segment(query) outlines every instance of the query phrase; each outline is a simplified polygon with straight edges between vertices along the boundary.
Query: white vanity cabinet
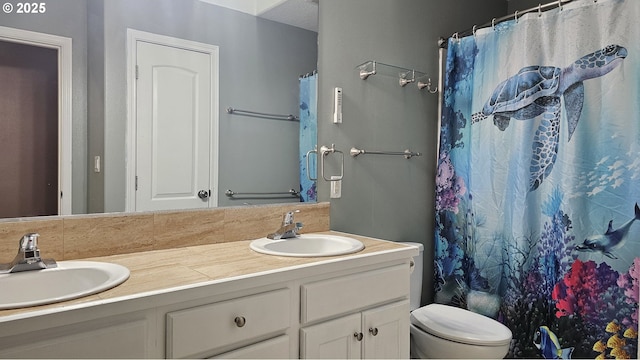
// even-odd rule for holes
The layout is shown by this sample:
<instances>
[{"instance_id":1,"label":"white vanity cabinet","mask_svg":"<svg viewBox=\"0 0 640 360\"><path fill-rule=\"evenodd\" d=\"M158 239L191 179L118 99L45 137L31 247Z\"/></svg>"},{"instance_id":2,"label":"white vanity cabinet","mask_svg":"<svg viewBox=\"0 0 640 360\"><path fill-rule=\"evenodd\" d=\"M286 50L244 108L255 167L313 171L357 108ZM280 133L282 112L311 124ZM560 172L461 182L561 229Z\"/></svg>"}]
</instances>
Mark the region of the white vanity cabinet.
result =
<instances>
[{"instance_id":1,"label":"white vanity cabinet","mask_svg":"<svg viewBox=\"0 0 640 360\"><path fill-rule=\"evenodd\" d=\"M409 263L416 250L407 247L338 258L321 259L289 267L289 259L265 256L264 261L276 262L280 267L267 271L248 273L237 276L125 296L56 305L22 313L6 313L0 317L0 358L273 358L409 358ZM132 272L133 281L137 273Z\"/></svg>"},{"instance_id":2,"label":"white vanity cabinet","mask_svg":"<svg viewBox=\"0 0 640 360\"><path fill-rule=\"evenodd\" d=\"M398 265L390 267L302 285L301 292L301 318L303 326L300 331L300 358L409 358L409 265Z\"/></svg>"}]
</instances>

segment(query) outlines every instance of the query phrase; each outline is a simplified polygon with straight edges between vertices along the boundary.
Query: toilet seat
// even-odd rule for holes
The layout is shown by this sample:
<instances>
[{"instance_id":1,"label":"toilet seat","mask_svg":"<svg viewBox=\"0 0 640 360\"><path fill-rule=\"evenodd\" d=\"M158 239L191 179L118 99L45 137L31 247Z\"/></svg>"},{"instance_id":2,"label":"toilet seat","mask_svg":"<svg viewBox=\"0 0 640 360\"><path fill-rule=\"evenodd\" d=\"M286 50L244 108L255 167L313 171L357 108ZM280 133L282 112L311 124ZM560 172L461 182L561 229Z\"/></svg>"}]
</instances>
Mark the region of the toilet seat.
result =
<instances>
[{"instance_id":1,"label":"toilet seat","mask_svg":"<svg viewBox=\"0 0 640 360\"><path fill-rule=\"evenodd\" d=\"M431 304L415 310L411 313L410 320L413 325L424 331L441 338L465 344L491 346L505 345L510 343L512 336L511 331L504 325L490 318L470 311L455 307L439 304Z\"/></svg>"}]
</instances>

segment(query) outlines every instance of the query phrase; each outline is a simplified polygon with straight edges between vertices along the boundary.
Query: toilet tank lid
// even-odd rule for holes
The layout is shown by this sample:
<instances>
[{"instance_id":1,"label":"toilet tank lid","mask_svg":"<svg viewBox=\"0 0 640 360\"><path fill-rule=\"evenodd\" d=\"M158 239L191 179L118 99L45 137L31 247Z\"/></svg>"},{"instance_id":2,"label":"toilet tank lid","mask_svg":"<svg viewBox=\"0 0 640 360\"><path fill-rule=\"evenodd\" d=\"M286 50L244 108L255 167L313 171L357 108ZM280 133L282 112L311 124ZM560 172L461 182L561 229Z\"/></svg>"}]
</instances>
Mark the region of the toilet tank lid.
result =
<instances>
[{"instance_id":1,"label":"toilet tank lid","mask_svg":"<svg viewBox=\"0 0 640 360\"><path fill-rule=\"evenodd\" d=\"M415 310L411 314L411 323L422 330L436 336L449 340L467 344L478 345L495 346L508 344L511 340L512 336L511 330L499 322L488 317L463 309L451 306L439 304L431 304Z\"/></svg>"}]
</instances>

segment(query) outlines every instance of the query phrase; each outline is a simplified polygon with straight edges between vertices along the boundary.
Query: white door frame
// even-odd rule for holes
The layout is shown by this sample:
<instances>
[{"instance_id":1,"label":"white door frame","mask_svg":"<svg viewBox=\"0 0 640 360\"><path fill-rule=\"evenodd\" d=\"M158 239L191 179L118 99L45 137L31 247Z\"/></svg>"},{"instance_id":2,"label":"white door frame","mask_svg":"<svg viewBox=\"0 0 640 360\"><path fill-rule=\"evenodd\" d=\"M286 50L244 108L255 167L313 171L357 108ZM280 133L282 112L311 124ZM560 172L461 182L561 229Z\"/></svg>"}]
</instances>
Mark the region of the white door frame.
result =
<instances>
[{"instance_id":1,"label":"white door frame","mask_svg":"<svg viewBox=\"0 0 640 360\"><path fill-rule=\"evenodd\" d=\"M125 211L130 212L136 211L135 199L136 183L136 144L137 140L136 127L136 63L137 53L136 44L138 40L208 54L212 59L211 64L211 126L210 143L217 146L210 146L210 183L211 195L209 199L210 207L218 207L218 179L219 115L219 50L218 46L136 30L127 28L127 124L126 147L126 190Z\"/></svg>"},{"instance_id":2,"label":"white door frame","mask_svg":"<svg viewBox=\"0 0 640 360\"><path fill-rule=\"evenodd\" d=\"M58 170L59 192L62 196L58 196L58 214L63 215L71 214L72 210L72 39L70 38L0 26L0 40L53 49L57 50L58 56L58 153L59 163Z\"/></svg>"}]
</instances>

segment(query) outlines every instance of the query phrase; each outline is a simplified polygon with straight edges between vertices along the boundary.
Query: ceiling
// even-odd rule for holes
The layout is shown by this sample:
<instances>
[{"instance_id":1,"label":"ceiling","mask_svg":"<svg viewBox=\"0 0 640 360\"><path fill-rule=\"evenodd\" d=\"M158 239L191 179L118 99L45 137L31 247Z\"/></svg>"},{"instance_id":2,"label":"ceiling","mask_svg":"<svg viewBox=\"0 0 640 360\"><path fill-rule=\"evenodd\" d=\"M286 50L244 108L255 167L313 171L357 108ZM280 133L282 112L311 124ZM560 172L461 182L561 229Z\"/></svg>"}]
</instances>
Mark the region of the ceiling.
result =
<instances>
[{"instance_id":1,"label":"ceiling","mask_svg":"<svg viewBox=\"0 0 640 360\"><path fill-rule=\"evenodd\" d=\"M199 0L201 1L243 12L266 19L282 23L316 32L318 31L318 0L244 0L240 1L236 0Z\"/></svg>"},{"instance_id":2,"label":"ceiling","mask_svg":"<svg viewBox=\"0 0 640 360\"><path fill-rule=\"evenodd\" d=\"M258 16L263 18L317 32L318 30L318 0L287 0L260 14Z\"/></svg>"}]
</instances>

